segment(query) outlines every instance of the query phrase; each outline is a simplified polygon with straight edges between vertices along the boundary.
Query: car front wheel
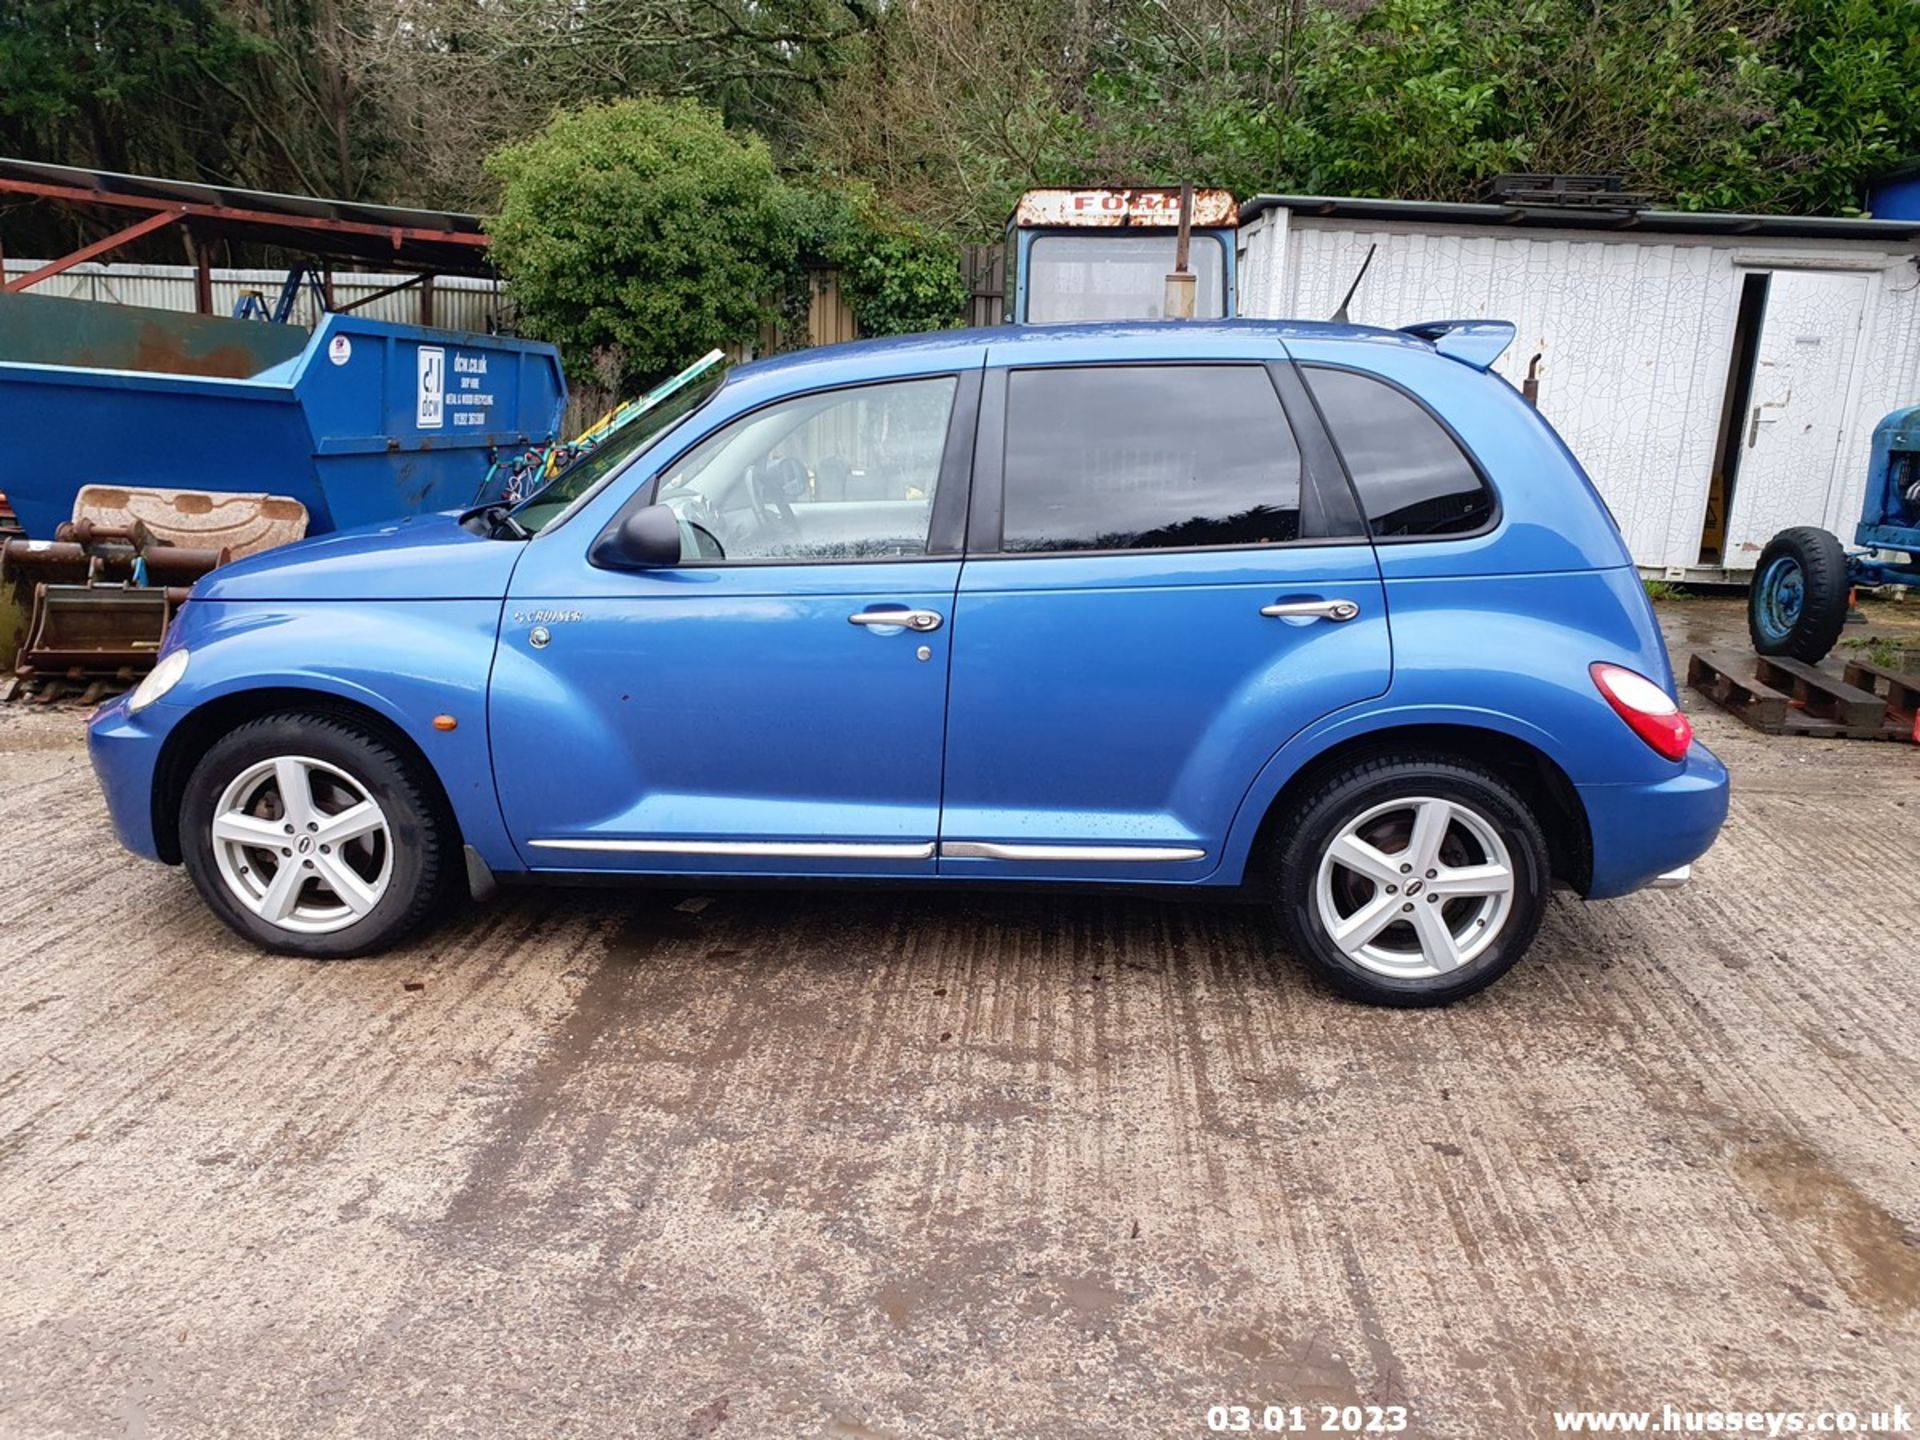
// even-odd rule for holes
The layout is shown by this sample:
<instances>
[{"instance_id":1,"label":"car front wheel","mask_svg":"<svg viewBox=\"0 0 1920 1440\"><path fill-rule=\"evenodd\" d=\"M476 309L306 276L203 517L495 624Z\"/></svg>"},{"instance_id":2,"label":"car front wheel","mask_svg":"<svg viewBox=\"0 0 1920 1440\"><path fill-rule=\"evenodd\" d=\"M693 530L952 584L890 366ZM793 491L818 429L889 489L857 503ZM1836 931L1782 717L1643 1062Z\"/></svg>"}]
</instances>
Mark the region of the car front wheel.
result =
<instances>
[{"instance_id":1,"label":"car front wheel","mask_svg":"<svg viewBox=\"0 0 1920 1440\"><path fill-rule=\"evenodd\" d=\"M344 720L318 714L282 714L243 724L211 747L189 776L181 807L182 849L187 869L206 903L238 934L269 950L317 958L345 958L385 949L417 926L432 909L445 874L443 828L422 780L390 745Z\"/></svg>"},{"instance_id":2,"label":"car front wheel","mask_svg":"<svg viewBox=\"0 0 1920 1440\"><path fill-rule=\"evenodd\" d=\"M1442 1005L1486 987L1517 962L1532 942L1542 917L1549 875L1547 846L1539 824L1523 799L1506 782L1477 767L1448 759L1402 760L1378 758L1353 764L1328 777L1300 804L1278 864L1279 915L1294 949L1317 975L1341 993L1373 1003L1400 1006Z\"/></svg>"}]
</instances>

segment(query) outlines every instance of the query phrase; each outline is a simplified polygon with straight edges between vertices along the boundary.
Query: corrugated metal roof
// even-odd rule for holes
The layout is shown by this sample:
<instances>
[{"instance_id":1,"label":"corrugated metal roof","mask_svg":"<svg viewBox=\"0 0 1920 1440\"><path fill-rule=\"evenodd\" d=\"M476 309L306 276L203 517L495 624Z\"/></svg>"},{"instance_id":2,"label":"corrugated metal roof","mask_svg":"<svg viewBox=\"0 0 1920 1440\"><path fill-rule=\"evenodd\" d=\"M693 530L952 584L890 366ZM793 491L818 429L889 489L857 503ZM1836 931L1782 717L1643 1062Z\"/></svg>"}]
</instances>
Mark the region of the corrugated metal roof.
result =
<instances>
[{"instance_id":1,"label":"corrugated metal roof","mask_svg":"<svg viewBox=\"0 0 1920 1440\"><path fill-rule=\"evenodd\" d=\"M1649 210L1546 207L1302 195L1261 194L1243 202L1238 215L1242 225L1265 212L1282 209L1304 216L1344 219L1523 228L1577 229L1594 231L1872 241L1903 243L1920 239L1920 221Z\"/></svg>"},{"instance_id":2,"label":"corrugated metal roof","mask_svg":"<svg viewBox=\"0 0 1920 1440\"><path fill-rule=\"evenodd\" d=\"M481 220L474 215L368 204L94 170L0 157L0 189L9 180L19 187L50 187L71 193L48 197L83 204L160 211L175 205L193 207L189 223L195 233L273 244L304 252L345 255L455 273L486 274L486 235Z\"/></svg>"}]
</instances>

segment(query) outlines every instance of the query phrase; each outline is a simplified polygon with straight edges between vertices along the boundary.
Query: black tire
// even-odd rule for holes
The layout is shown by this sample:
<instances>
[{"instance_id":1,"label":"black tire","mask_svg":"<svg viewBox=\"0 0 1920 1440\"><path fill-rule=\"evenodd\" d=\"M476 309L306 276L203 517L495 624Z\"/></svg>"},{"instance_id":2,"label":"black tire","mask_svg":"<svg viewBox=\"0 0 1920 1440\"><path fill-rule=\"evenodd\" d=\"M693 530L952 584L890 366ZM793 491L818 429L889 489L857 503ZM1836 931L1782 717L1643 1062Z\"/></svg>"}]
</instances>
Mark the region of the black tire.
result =
<instances>
[{"instance_id":1,"label":"black tire","mask_svg":"<svg viewBox=\"0 0 1920 1440\"><path fill-rule=\"evenodd\" d=\"M1838 537L1818 527L1794 527L1778 533L1763 550L1749 591L1748 626L1754 648L1759 654L1787 656L1813 665L1825 657L1839 638L1846 620L1850 587L1845 552ZM1773 594L1783 579L1797 577L1800 597L1794 613L1782 615Z\"/></svg>"},{"instance_id":2,"label":"black tire","mask_svg":"<svg viewBox=\"0 0 1920 1440\"><path fill-rule=\"evenodd\" d=\"M455 838L450 818L442 815L431 788L394 747L343 718L319 714L289 712L245 723L216 742L197 763L184 789L179 819L183 862L205 902L234 931L265 950L324 960L368 955L392 946L418 927L436 907L457 871ZM386 823L384 835L343 843L340 859L356 844L362 856L353 863L378 871L385 887L364 914L326 933L303 933L269 922L242 900L222 871L212 830L215 814L228 787L253 768L282 757L300 757L339 773L379 806ZM318 887L301 878L292 888L312 906L323 907L331 892L317 873ZM280 863L266 851L249 851L256 883L268 882ZM254 812L277 822L277 796L268 795ZM298 858L290 842L287 864ZM315 798L320 824L327 817Z\"/></svg>"},{"instance_id":3,"label":"black tire","mask_svg":"<svg viewBox=\"0 0 1920 1440\"><path fill-rule=\"evenodd\" d=\"M1321 780L1295 807L1281 841L1275 872L1279 917L1291 947L1318 979L1349 998L1386 1006L1423 1007L1447 1004L1485 988L1517 963L1531 945L1543 915L1550 878L1549 851L1540 824L1523 798L1503 780L1473 764L1446 757L1379 758L1356 761ZM1394 808L1394 801L1441 799L1464 808L1505 847L1513 883L1503 912L1482 910L1479 898L1439 900L1441 924L1463 926L1470 958L1448 972L1416 976L1381 972L1336 945L1323 918L1319 890L1322 858L1347 827L1378 807L1386 810L1362 832L1397 870L1404 866L1392 832L1404 825L1409 843L1416 812ZM1426 876L1394 876L1407 900L1386 902L1384 910L1393 916L1376 938L1382 950L1413 944L1409 966L1422 962L1415 927L1391 907L1421 904ZM1336 914L1350 920L1387 886L1334 867L1330 884ZM1464 817L1443 825L1443 864L1486 864L1487 850ZM1491 943L1472 938L1482 915L1497 923ZM1347 887L1354 909L1342 912L1341 886Z\"/></svg>"}]
</instances>

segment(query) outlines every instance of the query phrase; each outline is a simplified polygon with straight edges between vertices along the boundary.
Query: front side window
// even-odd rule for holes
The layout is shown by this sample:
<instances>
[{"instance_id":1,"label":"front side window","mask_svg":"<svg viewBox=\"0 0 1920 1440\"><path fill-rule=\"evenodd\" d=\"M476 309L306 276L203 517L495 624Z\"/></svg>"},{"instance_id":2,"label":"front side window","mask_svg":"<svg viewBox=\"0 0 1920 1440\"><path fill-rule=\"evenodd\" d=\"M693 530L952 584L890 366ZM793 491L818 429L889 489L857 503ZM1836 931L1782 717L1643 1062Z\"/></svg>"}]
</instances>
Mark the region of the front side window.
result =
<instances>
[{"instance_id":1,"label":"front side window","mask_svg":"<svg viewBox=\"0 0 1920 1440\"><path fill-rule=\"evenodd\" d=\"M1177 236L1170 234L1125 235L1102 229L1083 233L1039 235L1029 245L1026 284L1027 319L1032 323L1162 318L1166 278L1177 260ZM1199 234L1190 236L1189 265L1196 278L1195 319L1221 318L1226 312L1224 251L1218 236Z\"/></svg>"},{"instance_id":2,"label":"front side window","mask_svg":"<svg viewBox=\"0 0 1920 1440\"><path fill-rule=\"evenodd\" d=\"M1300 538L1302 459L1269 376L1260 365L1161 365L1018 370L1009 376L1003 510L1003 550L1011 552L1180 548L1282 543Z\"/></svg>"},{"instance_id":3,"label":"front side window","mask_svg":"<svg viewBox=\"0 0 1920 1440\"><path fill-rule=\"evenodd\" d=\"M670 465L660 477L657 498L681 519L688 557L711 561L818 561L915 557L926 554L931 517L957 379L943 376L807 395L764 407L726 425Z\"/></svg>"},{"instance_id":4,"label":"front side window","mask_svg":"<svg viewBox=\"0 0 1920 1440\"><path fill-rule=\"evenodd\" d=\"M1494 498L1473 463L1438 420L1421 404L1385 381L1351 371L1308 365L1304 374L1358 493L1373 534L1380 538L1436 537L1478 531L1491 520Z\"/></svg>"}]
</instances>

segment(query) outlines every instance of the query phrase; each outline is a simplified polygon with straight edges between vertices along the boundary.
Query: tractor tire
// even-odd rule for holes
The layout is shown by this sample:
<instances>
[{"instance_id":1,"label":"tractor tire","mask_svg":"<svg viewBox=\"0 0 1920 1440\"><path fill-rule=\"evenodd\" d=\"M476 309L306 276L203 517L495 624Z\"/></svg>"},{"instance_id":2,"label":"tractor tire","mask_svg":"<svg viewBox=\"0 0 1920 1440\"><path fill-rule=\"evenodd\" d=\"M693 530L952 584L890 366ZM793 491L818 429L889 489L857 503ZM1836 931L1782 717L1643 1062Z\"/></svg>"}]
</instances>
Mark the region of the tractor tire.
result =
<instances>
[{"instance_id":1,"label":"tractor tire","mask_svg":"<svg viewBox=\"0 0 1920 1440\"><path fill-rule=\"evenodd\" d=\"M1758 654L1791 657L1813 665L1823 659L1839 638L1846 619L1849 596L1848 564L1841 542L1832 533L1817 527L1795 527L1780 532L1767 544L1756 567L1749 595L1748 624L1753 645Z\"/></svg>"}]
</instances>

